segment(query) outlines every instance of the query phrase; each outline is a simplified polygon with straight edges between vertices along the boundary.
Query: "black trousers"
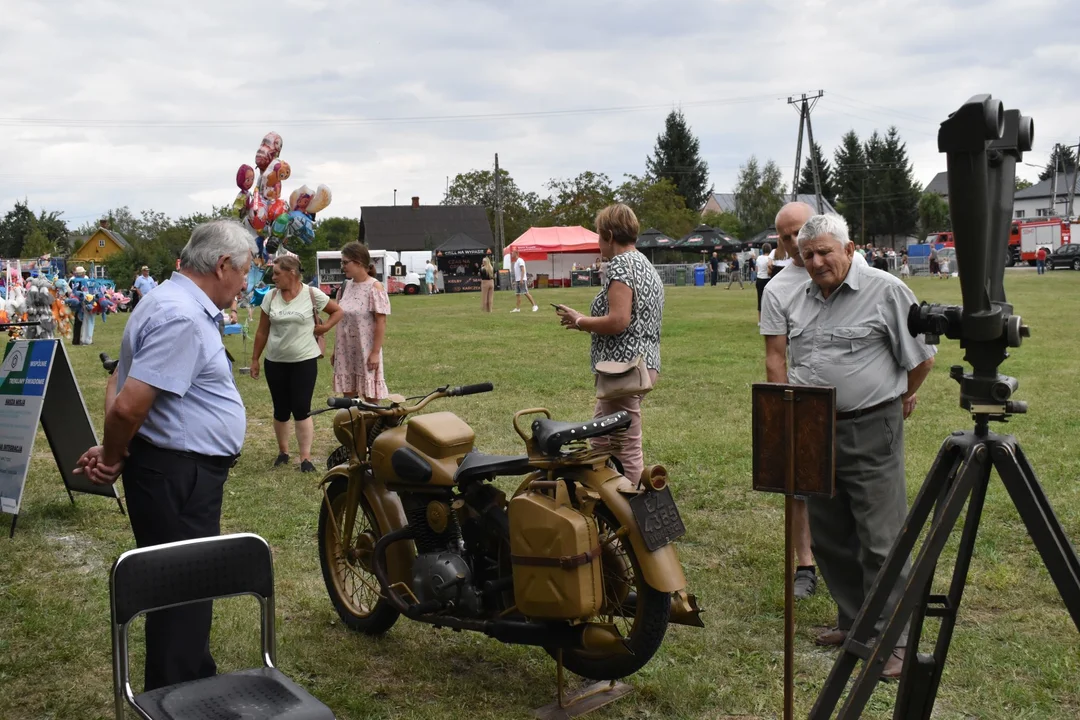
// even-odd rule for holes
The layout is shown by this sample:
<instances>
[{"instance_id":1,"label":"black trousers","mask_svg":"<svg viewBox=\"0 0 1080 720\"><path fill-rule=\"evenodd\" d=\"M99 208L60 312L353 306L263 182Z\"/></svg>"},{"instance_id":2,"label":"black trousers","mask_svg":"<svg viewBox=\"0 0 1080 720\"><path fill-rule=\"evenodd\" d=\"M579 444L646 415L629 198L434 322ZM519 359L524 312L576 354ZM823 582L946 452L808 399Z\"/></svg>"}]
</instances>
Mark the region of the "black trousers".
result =
<instances>
[{"instance_id":1,"label":"black trousers","mask_svg":"<svg viewBox=\"0 0 1080 720\"><path fill-rule=\"evenodd\" d=\"M313 358L304 361L290 363L264 360L264 373L271 395L274 419L279 422L287 422L291 416L296 421L302 421L310 416L311 402L318 374L318 358Z\"/></svg>"},{"instance_id":2,"label":"black trousers","mask_svg":"<svg viewBox=\"0 0 1080 720\"><path fill-rule=\"evenodd\" d=\"M72 345L81 345L80 336L81 338L82 321L78 312L76 312L73 322L73 332Z\"/></svg>"},{"instance_id":3,"label":"black trousers","mask_svg":"<svg viewBox=\"0 0 1080 720\"><path fill-rule=\"evenodd\" d=\"M711 285L714 286L717 284L717 280L718 272L717 267L711 267Z\"/></svg>"},{"instance_id":4,"label":"black trousers","mask_svg":"<svg viewBox=\"0 0 1080 720\"><path fill-rule=\"evenodd\" d=\"M123 474L123 483L130 520L137 546L141 548L165 543L219 535L223 488L228 476L229 468L156 447L137 437L131 443ZM212 618L212 601L148 613L145 626L146 642L145 687L147 691L173 684L210 677L216 674L216 665L208 647Z\"/></svg>"}]
</instances>

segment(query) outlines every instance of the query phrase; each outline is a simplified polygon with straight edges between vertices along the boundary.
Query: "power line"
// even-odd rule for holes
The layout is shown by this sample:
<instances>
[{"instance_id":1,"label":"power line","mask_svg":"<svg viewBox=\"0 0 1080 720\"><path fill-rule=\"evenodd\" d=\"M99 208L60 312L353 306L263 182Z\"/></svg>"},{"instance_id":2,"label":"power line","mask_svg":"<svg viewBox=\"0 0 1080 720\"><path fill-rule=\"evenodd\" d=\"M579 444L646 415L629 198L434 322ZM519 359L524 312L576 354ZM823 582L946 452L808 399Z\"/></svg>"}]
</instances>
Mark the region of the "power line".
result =
<instances>
[{"instance_id":1,"label":"power line","mask_svg":"<svg viewBox=\"0 0 1080 720\"><path fill-rule=\"evenodd\" d=\"M262 126L272 125L282 127L329 126L345 126L387 123L409 123L478 121L524 119L602 114L613 114L672 108L672 103L516 112L499 112L450 115L378 117L346 116L334 118L282 119L270 119L174 120L125 120L73 118L0 118L0 126L108 128L207 128ZM678 103L678 107L693 107L742 104L771 100L771 95L752 96L714 99Z\"/></svg>"}]
</instances>

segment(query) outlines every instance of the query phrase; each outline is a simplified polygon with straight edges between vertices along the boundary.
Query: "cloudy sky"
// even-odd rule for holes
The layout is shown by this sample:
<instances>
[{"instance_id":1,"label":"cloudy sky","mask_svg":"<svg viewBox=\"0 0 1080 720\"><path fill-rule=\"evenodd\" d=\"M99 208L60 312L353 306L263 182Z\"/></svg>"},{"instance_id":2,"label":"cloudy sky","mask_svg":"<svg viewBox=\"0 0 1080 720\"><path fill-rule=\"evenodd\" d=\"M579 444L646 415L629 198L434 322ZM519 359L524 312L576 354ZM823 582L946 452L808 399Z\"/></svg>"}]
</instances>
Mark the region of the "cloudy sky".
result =
<instances>
[{"instance_id":1,"label":"cloudy sky","mask_svg":"<svg viewBox=\"0 0 1080 720\"><path fill-rule=\"evenodd\" d=\"M1073 0L853 0L666 2L576 0L478 2L302 0L141 2L98 0L0 0L0 63L5 68L0 116L0 213L25 196L33 207L63 210L72 227L118 205L182 214L232 202L236 167L251 163L262 135L274 129L284 137L283 157L294 169L284 193L302 184L329 184L335 199L325 215L359 215L361 205L385 205L417 195L425 205L440 201L449 175L492 165L494 152L523 189L542 191L546 180L592 170L620 179L624 173L641 173L669 109L680 105L700 141L717 192L730 190L740 166L750 154L775 159L789 176L793 167L798 115L783 100L792 93L826 91L813 116L815 137L830 154L844 131L854 128L861 136L893 124L899 128L923 183L945 167L935 145L936 125L970 95L988 91L1035 118L1036 147L1026 160L1042 166L1054 142L1076 143L1080 134L1080 95L1077 91L1080 3ZM1020 174L1034 179L1039 169L1024 166Z\"/></svg>"}]
</instances>

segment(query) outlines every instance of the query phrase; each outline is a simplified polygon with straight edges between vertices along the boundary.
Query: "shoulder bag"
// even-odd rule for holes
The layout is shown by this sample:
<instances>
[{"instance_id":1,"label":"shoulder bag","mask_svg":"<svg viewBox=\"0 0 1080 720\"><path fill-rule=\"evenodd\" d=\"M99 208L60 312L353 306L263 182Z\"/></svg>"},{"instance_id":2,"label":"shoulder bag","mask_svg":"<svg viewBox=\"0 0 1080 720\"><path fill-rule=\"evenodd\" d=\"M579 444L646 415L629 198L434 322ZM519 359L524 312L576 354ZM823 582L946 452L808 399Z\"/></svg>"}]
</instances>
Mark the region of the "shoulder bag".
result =
<instances>
[{"instance_id":1,"label":"shoulder bag","mask_svg":"<svg viewBox=\"0 0 1080 720\"><path fill-rule=\"evenodd\" d=\"M652 382L643 356L638 356L633 362L603 361L595 364L596 378L596 398L600 400L608 400L637 395L643 395L652 390Z\"/></svg>"},{"instance_id":2,"label":"shoulder bag","mask_svg":"<svg viewBox=\"0 0 1080 720\"><path fill-rule=\"evenodd\" d=\"M316 327L319 323L318 311L315 303L315 299L313 289L309 285L309 296L311 301L313 312L313 320ZM325 335L314 335L317 344L319 349L319 358L324 357L326 349L326 342Z\"/></svg>"}]
</instances>

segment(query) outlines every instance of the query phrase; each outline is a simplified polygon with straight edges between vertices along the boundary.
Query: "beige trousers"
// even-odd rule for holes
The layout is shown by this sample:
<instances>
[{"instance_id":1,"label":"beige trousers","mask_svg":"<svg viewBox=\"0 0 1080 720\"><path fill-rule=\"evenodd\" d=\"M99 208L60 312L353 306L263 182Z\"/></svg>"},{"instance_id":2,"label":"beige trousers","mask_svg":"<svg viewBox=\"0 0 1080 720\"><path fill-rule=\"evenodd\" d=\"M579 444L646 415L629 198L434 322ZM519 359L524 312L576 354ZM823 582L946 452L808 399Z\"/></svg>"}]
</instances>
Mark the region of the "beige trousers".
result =
<instances>
[{"instance_id":1,"label":"beige trousers","mask_svg":"<svg viewBox=\"0 0 1080 720\"><path fill-rule=\"evenodd\" d=\"M481 280L481 289L482 311L487 312L491 312L493 307L494 287L494 280Z\"/></svg>"},{"instance_id":2,"label":"beige trousers","mask_svg":"<svg viewBox=\"0 0 1080 720\"><path fill-rule=\"evenodd\" d=\"M627 428L607 436L591 439L592 446L597 449L608 451L619 460L623 467L625 477L633 482L637 483L645 466L643 457L642 440L642 419L641 410L642 394L614 399L596 401L594 416L596 418L622 411L628 412L631 417L631 425ZM657 380L657 371L649 369L654 388Z\"/></svg>"}]
</instances>

